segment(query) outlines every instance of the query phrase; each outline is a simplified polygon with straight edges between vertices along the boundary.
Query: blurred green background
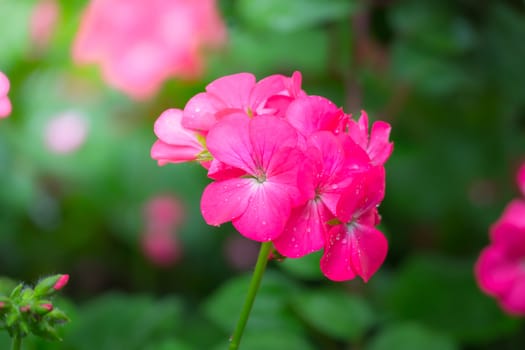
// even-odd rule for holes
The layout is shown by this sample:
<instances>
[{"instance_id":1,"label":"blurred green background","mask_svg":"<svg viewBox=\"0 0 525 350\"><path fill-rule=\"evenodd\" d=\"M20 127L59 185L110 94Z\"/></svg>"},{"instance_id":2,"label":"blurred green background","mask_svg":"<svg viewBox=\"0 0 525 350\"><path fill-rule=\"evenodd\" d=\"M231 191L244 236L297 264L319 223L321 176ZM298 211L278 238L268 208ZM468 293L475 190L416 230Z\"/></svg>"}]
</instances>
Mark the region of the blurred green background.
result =
<instances>
[{"instance_id":1,"label":"blurred green background","mask_svg":"<svg viewBox=\"0 0 525 350\"><path fill-rule=\"evenodd\" d=\"M0 121L0 274L18 281L32 281L52 273L70 273L71 280L57 306L69 311L73 321L62 329L63 343L51 343L31 337L24 343L26 349L174 350L195 349L225 349L247 288L249 271L258 247L241 239L229 224L218 228L207 227L199 213L200 194L208 181L202 168L195 164L158 166L149 156L155 119L165 108L182 108L187 100L219 76L242 71L252 72L259 78L272 74L302 71L304 91L325 96L354 114L365 108L371 118L391 122L395 150L387 165L387 196L380 210L390 248L386 263L367 285L358 280L342 283L328 282L319 271L319 253L295 261L271 262L241 347L245 349L360 349L373 350L524 349L525 340L524 320L503 314L496 301L480 292L473 277L473 263L488 240L488 229L518 192L514 179L516 169L525 158L525 1L433 0L368 1L346 0L220 0L219 7L229 30L226 48L208 56L206 74L196 81L169 80L154 98L138 103L104 85L97 66L79 67L72 63L70 50L86 0L60 1L60 15L48 46L39 49L29 36L29 22L36 0L0 0L0 69L11 79L12 116ZM158 194L176 196L184 207L185 220L171 231L182 253L172 265L159 267L146 257L141 244L146 225L143 206ZM87 119L88 131L85 143L73 153L57 154L45 147L44 133L51 118L71 110ZM7 335L1 334L0 349L9 348Z\"/></svg>"}]
</instances>

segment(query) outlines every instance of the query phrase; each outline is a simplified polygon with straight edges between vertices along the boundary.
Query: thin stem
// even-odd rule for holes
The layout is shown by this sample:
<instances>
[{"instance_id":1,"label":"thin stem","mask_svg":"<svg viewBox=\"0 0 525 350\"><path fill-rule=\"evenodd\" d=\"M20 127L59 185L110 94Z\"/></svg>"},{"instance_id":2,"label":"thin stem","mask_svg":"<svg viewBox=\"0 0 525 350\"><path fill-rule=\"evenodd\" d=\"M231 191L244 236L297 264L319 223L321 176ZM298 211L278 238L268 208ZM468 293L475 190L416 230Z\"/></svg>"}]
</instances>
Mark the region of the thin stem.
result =
<instances>
[{"instance_id":1,"label":"thin stem","mask_svg":"<svg viewBox=\"0 0 525 350\"><path fill-rule=\"evenodd\" d=\"M243 307L235 330L230 342L229 350L238 350L242 335L247 322L259 287L266 267L269 255L272 249L272 242L263 242L261 246L253 275L250 284L247 296Z\"/></svg>"},{"instance_id":2,"label":"thin stem","mask_svg":"<svg viewBox=\"0 0 525 350\"><path fill-rule=\"evenodd\" d=\"M22 337L16 334L13 336L11 350L19 350L23 349L21 347L22 341Z\"/></svg>"}]
</instances>

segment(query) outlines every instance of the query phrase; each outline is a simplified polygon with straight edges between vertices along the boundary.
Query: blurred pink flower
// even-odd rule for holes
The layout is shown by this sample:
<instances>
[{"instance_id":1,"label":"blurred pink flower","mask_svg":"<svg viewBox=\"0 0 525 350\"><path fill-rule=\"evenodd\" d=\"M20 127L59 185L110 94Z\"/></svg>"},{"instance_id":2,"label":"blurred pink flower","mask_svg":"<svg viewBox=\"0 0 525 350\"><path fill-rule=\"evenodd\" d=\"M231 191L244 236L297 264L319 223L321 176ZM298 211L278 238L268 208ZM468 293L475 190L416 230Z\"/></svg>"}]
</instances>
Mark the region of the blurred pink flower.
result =
<instances>
[{"instance_id":1,"label":"blurred pink flower","mask_svg":"<svg viewBox=\"0 0 525 350\"><path fill-rule=\"evenodd\" d=\"M181 223L184 218L184 210L182 204L173 195L166 194L162 195L156 195L147 202L144 209L145 218L149 227L159 230L170 230L175 226Z\"/></svg>"},{"instance_id":2,"label":"blurred pink flower","mask_svg":"<svg viewBox=\"0 0 525 350\"><path fill-rule=\"evenodd\" d=\"M148 200L144 206L145 229L141 238L141 243L142 249L146 257L154 264L158 266L166 267L171 265L179 259L182 253L181 247L176 234L178 227L184 219L184 210L182 204L177 198L172 195L166 194L157 195Z\"/></svg>"},{"instance_id":3,"label":"blurred pink flower","mask_svg":"<svg viewBox=\"0 0 525 350\"><path fill-rule=\"evenodd\" d=\"M71 153L78 149L85 141L87 137L89 127L88 122L84 116L78 112L74 111L67 111L52 118L47 124L44 131L44 141L47 148L51 151L58 154L64 154Z\"/></svg>"},{"instance_id":4,"label":"blurred pink flower","mask_svg":"<svg viewBox=\"0 0 525 350\"><path fill-rule=\"evenodd\" d=\"M11 103L7 95L10 89L10 83L6 75L0 71L0 118L4 118L10 115L12 108Z\"/></svg>"},{"instance_id":5,"label":"blurred pink flower","mask_svg":"<svg viewBox=\"0 0 525 350\"><path fill-rule=\"evenodd\" d=\"M159 231L146 231L142 237L141 242L142 248L145 255L153 264L162 267L166 267L170 266L180 258L181 252L179 244L174 236L171 232Z\"/></svg>"},{"instance_id":6,"label":"blurred pink flower","mask_svg":"<svg viewBox=\"0 0 525 350\"><path fill-rule=\"evenodd\" d=\"M491 227L490 238L491 242L481 253L475 267L475 274L480 288L486 293L497 298L504 310L510 314L525 315L525 200L514 200L508 205L500 219Z\"/></svg>"},{"instance_id":7,"label":"blurred pink flower","mask_svg":"<svg viewBox=\"0 0 525 350\"><path fill-rule=\"evenodd\" d=\"M73 60L78 63L97 63L101 65L104 78L112 86L138 99L148 98L156 92L164 81L170 77L194 78L200 75L203 69L202 50L208 47L219 46L225 42L226 30L218 12L215 0L92 0L83 14L79 31L75 40L73 50Z\"/></svg>"},{"instance_id":8,"label":"blurred pink flower","mask_svg":"<svg viewBox=\"0 0 525 350\"><path fill-rule=\"evenodd\" d=\"M34 45L38 53L46 49L55 31L57 22L60 14L60 9L57 0L41 0L36 3L31 14L29 31L31 40Z\"/></svg>"}]
</instances>

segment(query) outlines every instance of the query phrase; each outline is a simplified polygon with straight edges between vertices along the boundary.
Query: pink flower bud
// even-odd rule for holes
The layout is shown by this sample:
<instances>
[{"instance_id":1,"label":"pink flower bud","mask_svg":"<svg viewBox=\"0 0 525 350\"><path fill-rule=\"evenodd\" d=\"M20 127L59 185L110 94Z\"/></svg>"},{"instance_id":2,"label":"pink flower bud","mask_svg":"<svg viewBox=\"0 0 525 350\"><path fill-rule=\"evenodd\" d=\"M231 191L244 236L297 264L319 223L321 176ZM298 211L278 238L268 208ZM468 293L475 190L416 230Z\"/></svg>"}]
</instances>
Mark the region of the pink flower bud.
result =
<instances>
[{"instance_id":1,"label":"pink flower bud","mask_svg":"<svg viewBox=\"0 0 525 350\"><path fill-rule=\"evenodd\" d=\"M20 307L20 311L26 313L24 312L28 312L30 309L30 305L25 305Z\"/></svg>"},{"instance_id":2,"label":"pink flower bud","mask_svg":"<svg viewBox=\"0 0 525 350\"><path fill-rule=\"evenodd\" d=\"M43 303L45 304L41 304L40 306L45 309L49 311L52 311L54 307L53 306L51 303Z\"/></svg>"},{"instance_id":3,"label":"pink flower bud","mask_svg":"<svg viewBox=\"0 0 525 350\"><path fill-rule=\"evenodd\" d=\"M53 287L53 289L57 290L57 291L61 289L67 284L69 280L69 275L67 274L63 274L65 275L61 275Z\"/></svg>"}]
</instances>

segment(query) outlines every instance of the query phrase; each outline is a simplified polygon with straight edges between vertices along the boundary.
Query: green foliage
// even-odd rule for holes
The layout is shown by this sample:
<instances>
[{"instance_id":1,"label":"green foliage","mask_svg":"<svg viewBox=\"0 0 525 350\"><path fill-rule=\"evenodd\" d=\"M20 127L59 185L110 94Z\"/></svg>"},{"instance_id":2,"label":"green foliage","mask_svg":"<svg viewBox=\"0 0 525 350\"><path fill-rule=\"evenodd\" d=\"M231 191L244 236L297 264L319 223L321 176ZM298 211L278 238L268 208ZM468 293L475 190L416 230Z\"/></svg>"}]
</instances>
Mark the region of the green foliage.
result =
<instances>
[{"instance_id":1,"label":"green foliage","mask_svg":"<svg viewBox=\"0 0 525 350\"><path fill-rule=\"evenodd\" d=\"M325 288L300 293L295 297L293 301L294 308L300 317L304 319L307 323L320 332L337 339L344 340L349 340L353 342L363 339L366 333L374 324L376 318L371 308L363 298L332 288Z\"/></svg>"},{"instance_id":2,"label":"green foliage","mask_svg":"<svg viewBox=\"0 0 525 350\"><path fill-rule=\"evenodd\" d=\"M64 343L72 348L81 350L94 349L108 350L113 349L144 349L152 343L159 343L151 349L162 349L172 342L168 337L181 326L181 302L176 298L172 297L155 300L148 296L115 294L109 294L83 305L78 311L79 317L71 326Z\"/></svg>"},{"instance_id":3,"label":"green foliage","mask_svg":"<svg viewBox=\"0 0 525 350\"><path fill-rule=\"evenodd\" d=\"M424 325L448 335L452 338L471 343L482 343L496 339L502 335L510 333L519 325L516 321L504 315L493 300L482 294L477 287L474 281L471 262L427 256L422 256L409 259L400 270L386 298L390 308L397 319L417 321Z\"/></svg>"},{"instance_id":4,"label":"green foliage","mask_svg":"<svg viewBox=\"0 0 525 350\"><path fill-rule=\"evenodd\" d=\"M431 350L456 350L460 348L449 338L426 328L416 323L403 323L386 327L371 340L365 350L388 350L393 349L416 350L424 349Z\"/></svg>"},{"instance_id":5,"label":"green foliage","mask_svg":"<svg viewBox=\"0 0 525 350\"><path fill-rule=\"evenodd\" d=\"M318 24L341 19L350 15L351 11L355 10L357 6L356 1L342 0L327 0L323 1L315 0L291 0L287 1L269 0L241 0L237 2L238 12L241 18L246 24L255 28L266 30L289 31L309 28Z\"/></svg>"}]
</instances>

